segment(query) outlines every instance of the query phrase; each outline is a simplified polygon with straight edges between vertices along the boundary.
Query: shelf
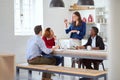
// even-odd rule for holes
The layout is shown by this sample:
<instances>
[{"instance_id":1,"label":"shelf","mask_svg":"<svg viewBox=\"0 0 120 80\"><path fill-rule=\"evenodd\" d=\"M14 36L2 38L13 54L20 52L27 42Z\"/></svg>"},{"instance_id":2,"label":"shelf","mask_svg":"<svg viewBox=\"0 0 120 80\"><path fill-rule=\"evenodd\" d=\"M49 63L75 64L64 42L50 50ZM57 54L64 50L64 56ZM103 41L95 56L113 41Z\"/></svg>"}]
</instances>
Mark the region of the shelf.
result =
<instances>
[{"instance_id":1,"label":"shelf","mask_svg":"<svg viewBox=\"0 0 120 80\"><path fill-rule=\"evenodd\" d=\"M96 24L107 25L107 23L100 23L90 22L86 22L87 26L88 25Z\"/></svg>"},{"instance_id":2,"label":"shelf","mask_svg":"<svg viewBox=\"0 0 120 80\"><path fill-rule=\"evenodd\" d=\"M95 8L95 7L83 6L76 6L78 7L73 7L69 9L69 11L73 11L80 10L94 10Z\"/></svg>"},{"instance_id":3,"label":"shelf","mask_svg":"<svg viewBox=\"0 0 120 80\"><path fill-rule=\"evenodd\" d=\"M95 24L95 22L86 22L86 24L90 25L91 24Z\"/></svg>"},{"instance_id":4,"label":"shelf","mask_svg":"<svg viewBox=\"0 0 120 80\"><path fill-rule=\"evenodd\" d=\"M107 25L107 23L95 23L98 24L103 25Z\"/></svg>"},{"instance_id":5,"label":"shelf","mask_svg":"<svg viewBox=\"0 0 120 80\"><path fill-rule=\"evenodd\" d=\"M101 15L97 14L95 15L98 16L105 16L106 14Z\"/></svg>"}]
</instances>

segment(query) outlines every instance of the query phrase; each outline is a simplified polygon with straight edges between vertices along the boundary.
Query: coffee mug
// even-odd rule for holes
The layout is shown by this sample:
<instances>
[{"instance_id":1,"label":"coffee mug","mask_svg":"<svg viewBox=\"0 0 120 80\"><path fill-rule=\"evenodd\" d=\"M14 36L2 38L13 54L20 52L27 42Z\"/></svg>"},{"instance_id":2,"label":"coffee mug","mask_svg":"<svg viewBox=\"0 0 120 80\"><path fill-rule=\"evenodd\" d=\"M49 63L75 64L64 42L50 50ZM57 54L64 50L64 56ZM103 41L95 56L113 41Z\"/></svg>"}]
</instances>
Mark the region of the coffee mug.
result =
<instances>
[{"instance_id":1,"label":"coffee mug","mask_svg":"<svg viewBox=\"0 0 120 80\"><path fill-rule=\"evenodd\" d=\"M91 50L92 49L91 46L87 46L87 50Z\"/></svg>"}]
</instances>

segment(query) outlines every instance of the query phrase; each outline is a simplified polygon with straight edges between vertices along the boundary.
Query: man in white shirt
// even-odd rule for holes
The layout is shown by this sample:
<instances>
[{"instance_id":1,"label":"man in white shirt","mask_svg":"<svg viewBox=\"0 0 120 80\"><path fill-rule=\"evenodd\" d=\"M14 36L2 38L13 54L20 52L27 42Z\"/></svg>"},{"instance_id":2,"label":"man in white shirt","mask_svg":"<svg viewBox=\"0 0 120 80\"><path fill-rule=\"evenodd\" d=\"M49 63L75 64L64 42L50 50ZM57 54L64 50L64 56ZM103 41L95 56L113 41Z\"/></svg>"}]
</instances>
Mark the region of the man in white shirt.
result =
<instances>
[{"instance_id":1,"label":"man in white shirt","mask_svg":"<svg viewBox=\"0 0 120 80\"><path fill-rule=\"evenodd\" d=\"M35 36L34 36L28 40L27 47L26 58L27 56L27 62L30 64L38 65L39 63L41 65L42 64L55 65L56 63L56 58L52 57L50 57L53 56L51 54L52 54L52 53L54 50L60 48L57 46L53 47L55 48L49 49L47 48L44 42L41 37L42 35L42 29L41 25L37 25L39 26L35 26L34 30L35 34ZM42 80L51 80L51 74L45 73L43 73L42 78ZM47 57L47 55L50 55L50 56Z\"/></svg>"},{"instance_id":2,"label":"man in white shirt","mask_svg":"<svg viewBox=\"0 0 120 80\"><path fill-rule=\"evenodd\" d=\"M99 35L98 37L98 33L99 31L97 27L92 27L90 31L90 36L86 44L82 46L78 46L77 49L85 49L88 47L86 46L91 46L92 50L104 50L105 48L105 46L103 40ZM99 70L99 65L102 61L103 60L99 60L85 59L80 60L82 59L79 60L81 61L83 65L85 65L87 69L92 69ZM82 78L84 79L79 79L82 80L90 80L92 79ZM91 66L93 63L93 67Z\"/></svg>"},{"instance_id":3,"label":"man in white shirt","mask_svg":"<svg viewBox=\"0 0 120 80\"><path fill-rule=\"evenodd\" d=\"M81 49L86 49L87 47L88 46L92 46L90 47L94 50L104 50L105 48L105 46L103 40L99 35L98 37L98 32L99 32L97 27L92 27L90 31L90 36L86 44L82 46L79 46L76 48ZM93 69L98 70L99 68L99 64L103 61L101 60L94 60L88 59L84 59L82 60L84 64L86 67L86 68L91 69ZM94 65L94 67L91 66L92 62Z\"/></svg>"}]
</instances>

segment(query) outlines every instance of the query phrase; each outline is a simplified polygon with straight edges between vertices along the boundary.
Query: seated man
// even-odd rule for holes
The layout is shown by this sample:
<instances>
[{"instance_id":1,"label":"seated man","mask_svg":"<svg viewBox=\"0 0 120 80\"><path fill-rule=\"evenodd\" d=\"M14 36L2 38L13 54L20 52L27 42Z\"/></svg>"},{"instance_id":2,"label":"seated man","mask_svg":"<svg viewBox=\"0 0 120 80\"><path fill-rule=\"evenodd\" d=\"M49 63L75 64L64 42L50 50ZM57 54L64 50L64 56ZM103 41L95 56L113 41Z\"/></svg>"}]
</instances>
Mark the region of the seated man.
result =
<instances>
[{"instance_id":1,"label":"seated man","mask_svg":"<svg viewBox=\"0 0 120 80\"><path fill-rule=\"evenodd\" d=\"M52 58L52 55L47 57L47 56L46 55L49 55L54 51L54 50L60 48L57 46L53 47L55 48L49 49L47 48L44 42L41 37L42 35L42 29L41 25L37 25L39 26L35 26L34 31L36 35L31 38L29 39L31 40L28 40L27 48L27 52L26 56L27 58L27 62L30 64L36 65L40 64L55 65L56 64L56 60L53 56ZM51 74L45 73L43 73L42 78L42 80L51 80ZM43 54L47 54L44 56Z\"/></svg>"},{"instance_id":2,"label":"seated man","mask_svg":"<svg viewBox=\"0 0 120 80\"><path fill-rule=\"evenodd\" d=\"M84 49L88 47L86 46L91 46L93 50L104 50L105 48L105 46L103 40L99 35L98 37L98 32L99 32L97 27L92 27L90 32L90 36L87 42L84 46L78 46L77 49ZM101 60L96 60L86 59L82 59L83 66L84 65L85 65L87 69L93 69L98 70L99 68L99 64L103 61ZM91 66L92 62L93 64L94 67Z\"/></svg>"}]
</instances>

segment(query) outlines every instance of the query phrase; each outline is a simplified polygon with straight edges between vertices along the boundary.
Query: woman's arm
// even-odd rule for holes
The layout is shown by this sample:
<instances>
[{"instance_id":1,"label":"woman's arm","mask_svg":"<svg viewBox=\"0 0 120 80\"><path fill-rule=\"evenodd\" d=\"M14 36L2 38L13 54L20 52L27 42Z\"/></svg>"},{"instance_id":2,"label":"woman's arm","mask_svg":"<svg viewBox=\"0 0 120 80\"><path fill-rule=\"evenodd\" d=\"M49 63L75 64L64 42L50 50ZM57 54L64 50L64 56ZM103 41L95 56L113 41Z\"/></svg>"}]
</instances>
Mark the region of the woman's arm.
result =
<instances>
[{"instance_id":1,"label":"woman's arm","mask_svg":"<svg viewBox=\"0 0 120 80\"><path fill-rule=\"evenodd\" d=\"M65 30L66 32L67 35L72 29L71 30L72 25L70 25L70 27Z\"/></svg>"},{"instance_id":2,"label":"woman's arm","mask_svg":"<svg viewBox=\"0 0 120 80\"><path fill-rule=\"evenodd\" d=\"M85 49L85 46L77 46L76 48L77 50L80 49Z\"/></svg>"}]
</instances>

